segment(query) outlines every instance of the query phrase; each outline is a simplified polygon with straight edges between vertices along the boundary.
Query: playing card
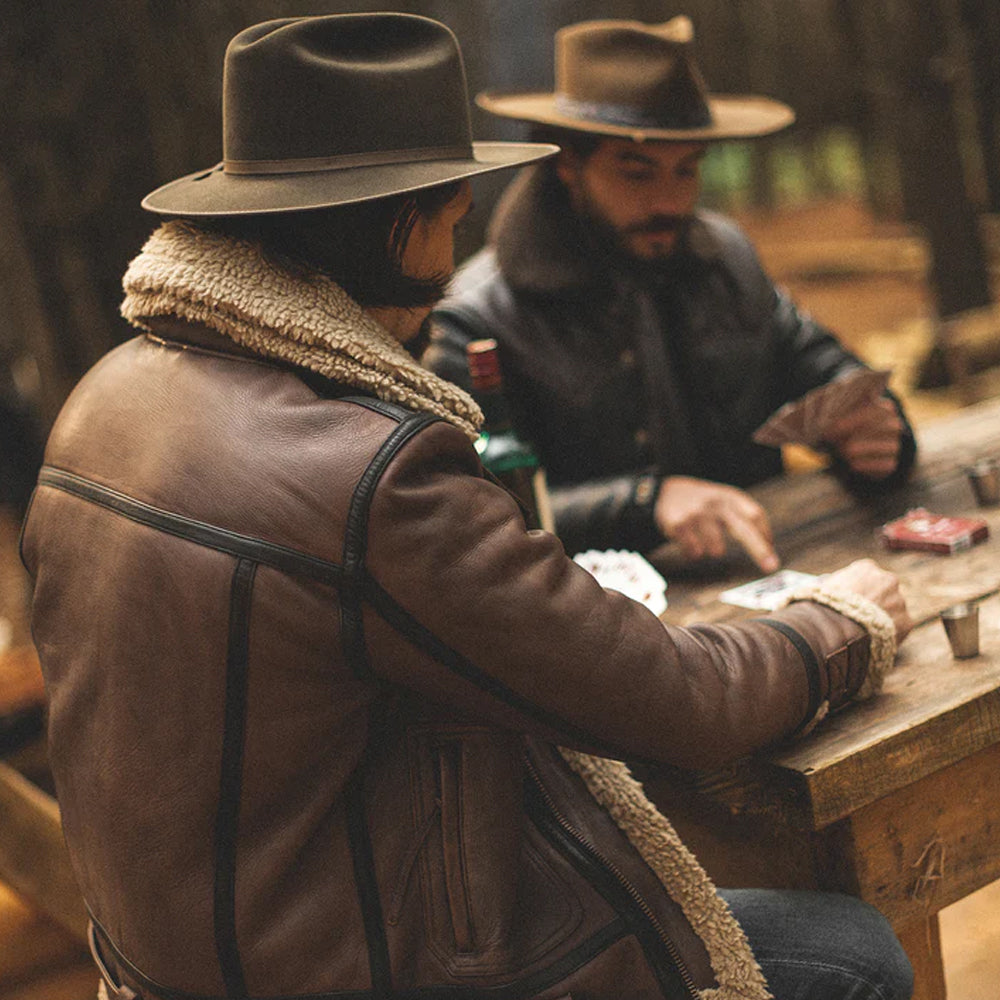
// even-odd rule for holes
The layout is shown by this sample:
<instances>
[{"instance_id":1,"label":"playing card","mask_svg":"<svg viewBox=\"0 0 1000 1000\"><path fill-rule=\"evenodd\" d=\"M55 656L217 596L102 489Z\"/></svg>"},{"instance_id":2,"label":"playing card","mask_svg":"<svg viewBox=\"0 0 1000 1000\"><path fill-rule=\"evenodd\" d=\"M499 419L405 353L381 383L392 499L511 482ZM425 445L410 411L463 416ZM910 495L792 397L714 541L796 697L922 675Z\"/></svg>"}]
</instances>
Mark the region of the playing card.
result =
<instances>
[{"instance_id":1,"label":"playing card","mask_svg":"<svg viewBox=\"0 0 1000 1000\"><path fill-rule=\"evenodd\" d=\"M719 600L725 603L755 610L775 610L783 604L787 598L800 589L816 580L817 576L788 569L782 569L770 575L722 592L719 596Z\"/></svg>"},{"instance_id":2,"label":"playing card","mask_svg":"<svg viewBox=\"0 0 1000 1000\"><path fill-rule=\"evenodd\" d=\"M655 614L660 615L668 608L665 593L667 583L651 564L637 553L625 550L590 550L575 555L573 560L592 574L605 589L615 590L643 604Z\"/></svg>"},{"instance_id":3,"label":"playing card","mask_svg":"<svg viewBox=\"0 0 1000 1000\"><path fill-rule=\"evenodd\" d=\"M826 431L831 425L857 408L877 399L886 388L891 372L884 370L856 369L846 375L811 391L798 399L785 404L773 413L753 434L753 440L759 444L778 447L783 444L796 443L815 447L822 442Z\"/></svg>"}]
</instances>

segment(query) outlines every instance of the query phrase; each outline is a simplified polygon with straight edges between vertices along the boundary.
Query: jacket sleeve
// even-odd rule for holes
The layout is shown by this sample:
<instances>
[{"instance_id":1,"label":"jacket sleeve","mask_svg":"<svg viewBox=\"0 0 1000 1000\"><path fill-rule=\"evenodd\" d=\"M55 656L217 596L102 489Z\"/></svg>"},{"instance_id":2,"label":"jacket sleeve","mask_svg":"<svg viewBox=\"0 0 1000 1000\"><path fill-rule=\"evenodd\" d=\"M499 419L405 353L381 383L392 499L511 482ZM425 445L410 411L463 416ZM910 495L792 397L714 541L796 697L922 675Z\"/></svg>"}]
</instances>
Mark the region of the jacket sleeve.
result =
<instances>
[{"instance_id":1,"label":"jacket sleeve","mask_svg":"<svg viewBox=\"0 0 1000 1000\"><path fill-rule=\"evenodd\" d=\"M755 254L748 246L746 252L752 259L752 266L761 284L761 293L769 299L770 320L776 349L777 369L782 375L782 401L793 400L855 368L864 367L862 362L844 347L832 332L798 309L786 293L773 285L760 267ZM896 469L887 477L876 479L852 472L836 452L831 449L834 472L849 490L858 495L871 495L888 491L905 481L913 466L916 455L916 441L911 427L900 402L892 393L886 392L886 396L894 403L902 422L899 454Z\"/></svg>"},{"instance_id":2,"label":"jacket sleeve","mask_svg":"<svg viewBox=\"0 0 1000 1000\"><path fill-rule=\"evenodd\" d=\"M387 466L369 511L363 622L368 663L373 676L411 689L464 715L591 751L698 768L713 767L790 734L812 719L820 702L843 703L865 678L870 639L859 626L833 611L808 602L793 605L770 617L733 626L668 627L637 602L603 588L569 558L551 534L527 531L514 499L482 477L475 452L457 429L438 422L411 438Z\"/></svg>"}]
</instances>

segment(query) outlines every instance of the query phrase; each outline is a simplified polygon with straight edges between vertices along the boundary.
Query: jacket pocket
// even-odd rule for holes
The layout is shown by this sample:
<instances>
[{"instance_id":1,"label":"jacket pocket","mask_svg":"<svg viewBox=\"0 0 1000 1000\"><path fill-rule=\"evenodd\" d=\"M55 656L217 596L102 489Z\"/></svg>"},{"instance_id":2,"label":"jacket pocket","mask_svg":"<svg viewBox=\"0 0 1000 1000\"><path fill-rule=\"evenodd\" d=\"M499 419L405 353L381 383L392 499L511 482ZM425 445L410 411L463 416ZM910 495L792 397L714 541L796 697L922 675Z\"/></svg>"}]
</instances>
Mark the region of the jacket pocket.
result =
<instances>
[{"instance_id":1,"label":"jacket pocket","mask_svg":"<svg viewBox=\"0 0 1000 1000\"><path fill-rule=\"evenodd\" d=\"M434 763L440 819L444 885L456 947L459 953L475 952L476 938L465 856L466 840L464 833L462 774L463 768L463 748L461 740L443 740L432 745L432 758Z\"/></svg>"},{"instance_id":2,"label":"jacket pocket","mask_svg":"<svg viewBox=\"0 0 1000 1000\"><path fill-rule=\"evenodd\" d=\"M413 846L403 858L391 897L390 924L418 919L428 947L454 976L510 974L555 948L582 917L578 897L554 869L525 823L523 812L523 781L520 737L480 726L457 726L412 729L408 735Z\"/></svg>"}]
</instances>

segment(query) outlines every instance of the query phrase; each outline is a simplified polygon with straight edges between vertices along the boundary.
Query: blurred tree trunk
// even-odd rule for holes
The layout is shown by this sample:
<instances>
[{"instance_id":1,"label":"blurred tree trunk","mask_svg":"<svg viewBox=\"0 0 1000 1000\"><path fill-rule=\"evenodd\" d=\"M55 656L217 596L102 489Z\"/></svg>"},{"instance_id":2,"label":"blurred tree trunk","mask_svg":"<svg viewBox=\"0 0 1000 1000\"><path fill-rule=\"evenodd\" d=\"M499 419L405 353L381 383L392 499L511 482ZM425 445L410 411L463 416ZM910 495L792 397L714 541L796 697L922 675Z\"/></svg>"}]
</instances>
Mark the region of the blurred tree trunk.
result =
<instances>
[{"instance_id":1,"label":"blurred tree trunk","mask_svg":"<svg viewBox=\"0 0 1000 1000\"><path fill-rule=\"evenodd\" d=\"M918 7L907 0L885 0L877 5L864 0L846 0L847 25L861 64L863 98L868 101L873 128L887 136L899 160L904 216L924 228L932 253L931 277L939 314L944 318L991 303L984 251L973 206L968 195L955 114L952 57L942 0L931 0Z\"/></svg>"},{"instance_id":2,"label":"blurred tree trunk","mask_svg":"<svg viewBox=\"0 0 1000 1000\"><path fill-rule=\"evenodd\" d=\"M1000 212L1000 4L974 0L964 0L961 7L961 15L964 21L969 42L979 140L981 148L988 209L992 212Z\"/></svg>"}]
</instances>

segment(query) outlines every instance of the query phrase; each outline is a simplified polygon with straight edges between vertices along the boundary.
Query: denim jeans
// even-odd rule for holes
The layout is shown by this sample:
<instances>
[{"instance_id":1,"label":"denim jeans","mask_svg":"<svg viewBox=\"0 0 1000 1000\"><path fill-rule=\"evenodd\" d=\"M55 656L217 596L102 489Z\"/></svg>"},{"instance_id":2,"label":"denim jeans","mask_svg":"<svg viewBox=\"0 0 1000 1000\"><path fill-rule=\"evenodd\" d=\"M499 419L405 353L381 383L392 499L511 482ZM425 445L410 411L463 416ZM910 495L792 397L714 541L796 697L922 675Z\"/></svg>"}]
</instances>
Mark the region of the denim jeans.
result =
<instances>
[{"instance_id":1,"label":"denim jeans","mask_svg":"<svg viewBox=\"0 0 1000 1000\"><path fill-rule=\"evenodd\" d=\"M839 894L788 890L720 890L745 932L775 1000L908 1000L912 994L913 976L910 963L887 921L871 906L855 898Z\"/></svg>"}]
</instances>

